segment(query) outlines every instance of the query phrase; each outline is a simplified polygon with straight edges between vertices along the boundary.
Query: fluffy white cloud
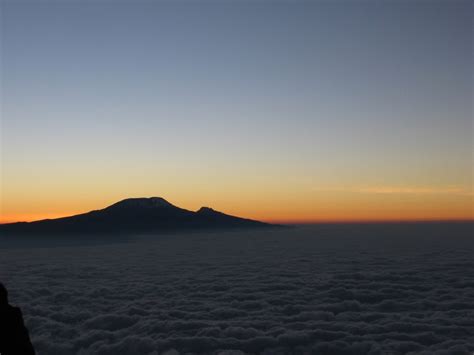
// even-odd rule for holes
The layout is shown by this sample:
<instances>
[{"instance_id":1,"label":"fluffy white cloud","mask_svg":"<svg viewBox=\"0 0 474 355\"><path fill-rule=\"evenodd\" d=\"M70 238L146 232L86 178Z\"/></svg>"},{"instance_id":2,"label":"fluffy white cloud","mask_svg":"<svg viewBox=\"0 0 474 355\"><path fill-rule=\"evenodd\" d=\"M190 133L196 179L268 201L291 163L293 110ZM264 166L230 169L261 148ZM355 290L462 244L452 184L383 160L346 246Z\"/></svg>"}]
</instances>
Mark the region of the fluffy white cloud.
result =
<instances>
[{"instance_id":1,"label":"fluffy white cloud","mask_svg":"<svg viewBox=\"0 0 474 355\"><path fill-rule=\"evenodd\" d=\"M4 240L0 250L0 278L10 289L11 302L21 307L34 344L40 355L69 354L166 354L192 353L231 354L259 353L266 354L307 353L330 354L437 354L471 354L474 350L474 244L468 227L424 226L360 226L355 236L348 226L304 228L277 232L179 235L143 238L120 243L90 241L69 246L62 241L52 247L24 246L8 247Z\"/></svg>"}]
</instances>

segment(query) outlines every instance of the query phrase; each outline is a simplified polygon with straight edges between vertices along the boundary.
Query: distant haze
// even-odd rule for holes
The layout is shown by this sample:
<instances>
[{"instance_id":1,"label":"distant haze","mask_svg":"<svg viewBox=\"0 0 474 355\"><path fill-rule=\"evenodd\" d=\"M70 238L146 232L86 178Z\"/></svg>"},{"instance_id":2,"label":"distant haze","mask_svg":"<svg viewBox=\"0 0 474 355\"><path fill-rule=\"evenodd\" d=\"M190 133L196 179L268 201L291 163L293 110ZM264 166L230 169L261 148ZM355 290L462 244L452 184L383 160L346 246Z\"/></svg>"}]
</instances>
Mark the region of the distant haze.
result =
<instances>
[{"instance_id":1,"label":"distant haze","mask_svg":"<svg viewBox=\"0 0 474 355\"><path fill-rule=\"evenodd\" d=\"M1 1L1 159L0 222L29 220L73 214L100 208L126 197L161 196L193 211L205 204L226 213L265 221L296 222L369 220L473 219L473 108L473 36L472 27L473 5L472 1L192 1L8 1Z\"/></svg>"}]
</instances>

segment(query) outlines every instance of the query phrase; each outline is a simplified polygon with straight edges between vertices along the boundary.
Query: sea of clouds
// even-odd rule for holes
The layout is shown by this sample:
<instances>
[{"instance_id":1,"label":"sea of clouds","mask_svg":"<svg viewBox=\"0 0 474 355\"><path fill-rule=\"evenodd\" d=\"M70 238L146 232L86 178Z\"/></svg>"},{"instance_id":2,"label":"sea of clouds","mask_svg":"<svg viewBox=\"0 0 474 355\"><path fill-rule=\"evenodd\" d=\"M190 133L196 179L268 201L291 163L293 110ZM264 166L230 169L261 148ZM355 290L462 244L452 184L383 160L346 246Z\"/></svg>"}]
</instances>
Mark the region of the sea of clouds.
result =
<instances>
[{"instance_id":1,"label":"sea of clouds","mask_svg":"<svg viewBox=\"0 0 474 355\"><path fill-rule=\"evenodd\" d=\"M41 247L41 243L11 246L6 242L0 243L0 279L10 289L10 302L21 307L33 342L39 355L96 354L284 354L472 354L474 350L474 243L471 226L361 226L304 227L278 231L217 233L147 237L117 242L60 244Z\"/></svg>"}]
</instances>

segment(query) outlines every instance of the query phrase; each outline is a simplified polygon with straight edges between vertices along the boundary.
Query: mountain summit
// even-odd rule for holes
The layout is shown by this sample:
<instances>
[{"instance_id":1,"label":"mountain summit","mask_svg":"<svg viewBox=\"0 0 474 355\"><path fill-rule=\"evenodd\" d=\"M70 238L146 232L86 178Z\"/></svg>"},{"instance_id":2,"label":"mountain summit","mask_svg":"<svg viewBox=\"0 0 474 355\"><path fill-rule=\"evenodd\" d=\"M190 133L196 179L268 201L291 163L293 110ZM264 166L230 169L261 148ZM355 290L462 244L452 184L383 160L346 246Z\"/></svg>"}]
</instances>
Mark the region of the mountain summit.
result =
<instances>
[{"instance_id":1,"label":"mountain summit","mask_svg":"<svg viewBox=\"0 0 474 355\"><path fill-rule=\"evenodd\" d=\"M4 224L0 224L0 235L19 234L39 235L100 234L137 234L184 231L223 229L250 228L274 227L275 225L229 215L219 212L205 206L195 212L177 207L160 197L152 197L150 198L131 198L120 201L100 210L91 211L86 213L67 217L29 222L24 222Z\"/></svg>"},{"instance_id":2,"label":"mountain summit","mask_svg":"<svg viewBox=\"0 0 474 355\"><path fill-rule=\"evenodd\" d=\"M114 204L106 208L109 209L120 208L145 208L168 207L176 207L164 199L160 197L151 197L149 198L131 198L125 199Z\"/></svg>"}]
</instances>

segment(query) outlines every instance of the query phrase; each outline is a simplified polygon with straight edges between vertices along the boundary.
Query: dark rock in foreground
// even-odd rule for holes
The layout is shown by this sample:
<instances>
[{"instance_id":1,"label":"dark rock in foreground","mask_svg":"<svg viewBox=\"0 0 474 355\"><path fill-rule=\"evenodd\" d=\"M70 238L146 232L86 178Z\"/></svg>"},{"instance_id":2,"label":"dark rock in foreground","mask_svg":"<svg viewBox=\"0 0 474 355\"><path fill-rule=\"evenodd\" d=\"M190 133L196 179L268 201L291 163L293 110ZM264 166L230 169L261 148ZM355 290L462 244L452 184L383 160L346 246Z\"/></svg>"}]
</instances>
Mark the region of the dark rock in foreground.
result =
<instances>
[{"instance_id":1,"label":"dark rock in foreground","mask_svg":"<svg viewBox=\"0 0 474 355\"><path fill-rule=\"evenodd\" d=\"M162 198L154 197L150 198L133 198L123 200L101 210L97 210L82 214L67 217L29 222L24 222L5 224L0 224L0 235L20 234L37 235L99 234L138 234L162 232L187 231L218 229L252 228L277 227L277 225L269 224L263 222L231 216L206 207L203 207L196 212L176 207Z\"/></svg>"}]
</instances>

